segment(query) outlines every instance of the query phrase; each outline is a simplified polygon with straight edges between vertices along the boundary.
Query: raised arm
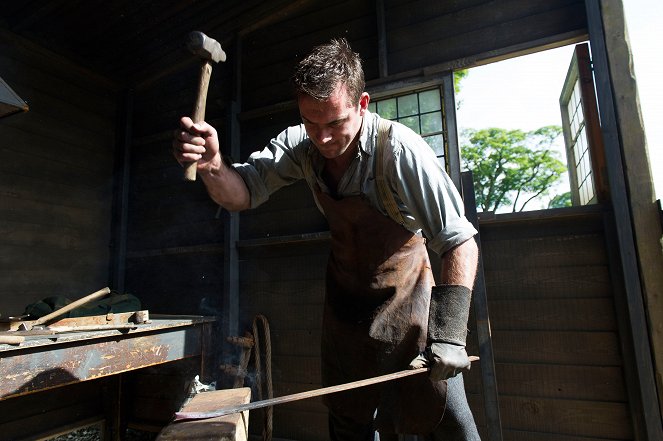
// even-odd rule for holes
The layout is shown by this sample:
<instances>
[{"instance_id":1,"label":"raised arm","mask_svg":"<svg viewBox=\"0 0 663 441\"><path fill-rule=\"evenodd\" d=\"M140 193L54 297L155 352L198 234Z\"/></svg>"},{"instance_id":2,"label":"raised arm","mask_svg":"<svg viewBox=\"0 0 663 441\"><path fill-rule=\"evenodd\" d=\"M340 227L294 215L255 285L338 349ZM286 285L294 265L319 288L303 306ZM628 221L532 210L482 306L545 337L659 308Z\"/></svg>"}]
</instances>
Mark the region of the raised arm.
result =
<instances>
[{"instance_id":1,"label":"raised arm","mask_svg":"<svg viewBox=\"0 0 663 441\"><path fill-rule=\"evenodd\" d=\"M211 198L217 203L229 211L241 211L250 207L250 193L244 181L237 172L223 161L220 152L217 132L212 126L205 122L194 124L188 116L180 119L180 129L175 131L173 143L173 153L177 161L181 164L198 160L197 167L197 173L202 179Z\"/></svg>"}]
</instances>

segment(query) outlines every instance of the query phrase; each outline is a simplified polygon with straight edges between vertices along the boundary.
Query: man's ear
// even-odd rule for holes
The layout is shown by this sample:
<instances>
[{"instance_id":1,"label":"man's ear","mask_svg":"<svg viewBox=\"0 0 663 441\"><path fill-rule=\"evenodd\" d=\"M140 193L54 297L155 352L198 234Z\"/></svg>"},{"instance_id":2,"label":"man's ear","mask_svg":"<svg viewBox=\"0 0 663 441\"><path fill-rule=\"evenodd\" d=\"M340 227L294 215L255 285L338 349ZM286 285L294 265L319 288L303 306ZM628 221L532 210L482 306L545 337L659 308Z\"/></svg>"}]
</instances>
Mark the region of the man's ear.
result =
<instances>
[{"instance_id":1,"label":"man's ear","mask_svg":"<svg viewBox=\"0 0 663 441\"><path fill-rule=\"evenodd\" d=\"M370 101L370 97L368 93L367 92L363 92L360 98L359 105L360 115L361 113L362 117L368 107L368 105Z\"/></svg>"}]
</instances>

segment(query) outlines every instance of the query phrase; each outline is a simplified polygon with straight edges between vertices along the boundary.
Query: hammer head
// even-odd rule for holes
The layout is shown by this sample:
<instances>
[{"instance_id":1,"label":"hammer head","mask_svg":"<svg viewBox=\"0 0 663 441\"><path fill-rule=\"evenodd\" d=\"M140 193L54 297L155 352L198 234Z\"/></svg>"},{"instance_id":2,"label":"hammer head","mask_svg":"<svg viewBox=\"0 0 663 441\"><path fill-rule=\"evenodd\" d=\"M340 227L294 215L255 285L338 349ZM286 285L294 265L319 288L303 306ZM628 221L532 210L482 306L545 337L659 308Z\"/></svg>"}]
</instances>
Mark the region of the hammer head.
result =
<instances>
[{"instance_id":1,"label":"hammer head","mask_svg":"<svg viewBox=\"0 0 663 441\"><path fill-rule=\"evenodd\" d=\"M187 46L191 52L203 59L217 62L226 60L226 54L222 49L220 43L199 31L192 31L189 35Z\"/></svg>"}]
</instances>

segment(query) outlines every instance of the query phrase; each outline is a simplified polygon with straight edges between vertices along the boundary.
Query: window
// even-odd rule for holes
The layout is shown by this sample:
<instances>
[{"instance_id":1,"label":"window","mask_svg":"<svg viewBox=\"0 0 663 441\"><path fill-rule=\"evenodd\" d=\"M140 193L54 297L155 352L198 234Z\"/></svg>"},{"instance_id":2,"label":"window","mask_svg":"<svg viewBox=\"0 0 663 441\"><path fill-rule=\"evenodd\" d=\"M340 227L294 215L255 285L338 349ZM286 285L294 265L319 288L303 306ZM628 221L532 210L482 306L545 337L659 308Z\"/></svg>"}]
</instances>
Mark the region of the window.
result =
<instances>
[{"instance_id":1,"label":"window","mask_svg":"<svg viewBox=\"0 0 663 441\"><path fill-rule=\"evenodd\" d=\"M574 205L585 205L599 202L605 199L607 188L602 182L601 178L605 162L604 157L595 95L589 50L587 43L576 46L573 58L571 62L560 98L560 104L572 195L572 201Z\"/></svg>"},{"instance_id":2,"label":"window","mask_svg":"<svg viewBox=\"0 0 663 441\"><path fill-rule=\"evenodd\" d=\"M425 90L398 96L379 99L370 103L369 108L370 112L378 113L381 117L402 123L422 136L445 166L448 167L446 158L448 149L445 137L446 133L444 124L441 88Z\"/></svg>"}]
</instances>

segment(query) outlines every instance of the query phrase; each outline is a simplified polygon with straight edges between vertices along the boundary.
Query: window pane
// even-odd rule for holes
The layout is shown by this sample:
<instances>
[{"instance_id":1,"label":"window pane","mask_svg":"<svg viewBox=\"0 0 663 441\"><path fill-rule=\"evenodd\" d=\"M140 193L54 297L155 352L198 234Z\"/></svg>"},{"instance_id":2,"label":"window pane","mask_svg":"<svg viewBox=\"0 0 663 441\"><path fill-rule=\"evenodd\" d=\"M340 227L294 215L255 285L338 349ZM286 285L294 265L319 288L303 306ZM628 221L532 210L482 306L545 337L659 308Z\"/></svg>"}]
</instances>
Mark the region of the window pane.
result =
<instances>
[{"instance_id":1,"label":"window pane","mask_svg":"<svg viewBox=\"0 0 663 441\"><path fill-rule=\"evenodd\" d=\"M444 156L445 153L444 148L444 140L443 135L439 134L441 135L436 135L424 137L424 139L429 145L433 150L437 156Z\"/></svg>"},{"instance_id":2,"label":"window pane","mask_svg":"<svg viewBox=\"0 0 663 441\"><path fill-rule=\"evenodd\" d=\"M420 110L421 113L430 112L441 110L441 106L440 93L439 89L433 89L435 90L426 91L419 94Z\"/></svg>"},{"instance_id":3,"label":"window pane","mask_svg":"<svg viewBox=\"0 0 663 441\"><path fill-rule=\"evenodd\" d=\"M373 113L378 113L377 110L377 104L372 102L370 102L368 106L368 110Z\"/></svg>"},{"instance_id":4,"label":"window pane","mask_svg":"<svg viewBox=\"0 0 663 441\"><path fill-rule=\"evenodd\" d=\"M400 117L414 115L418 114L418 107L417 94L402 96L398 98L398 116Z\"/></svg>"},{"instance_id":5,"label":"window pane","mask_svg":"<svg viewBox=\"0 0 663 441\"><path fill-rule=\"evenodd\" d=\"M399 119L399 123L400 122L410 128L417 133L421 134L419 126L419 117L415 116L411 116L413 117L410 117Z\"/></svg>"},{"instance_id":6,"label":"window pane","mask_svg":"<svg viewBox=\"0 0 663 441\"><path fill-rule=\"evenodd\" d=\"M377 102L378 113L384 118L389 119L393 119L397 118L397 112L396 99L392 98L381 101Z\"/></svg>"},{"instance_id":7,"label":"window pane","mask_svg":"<svg viewBox=\"0 0 663 441\"><path fill-rule=\"evenodd\" d=\"M442 116L440 111L432 113L421 115L421 128L422 134L434 133L435 132L440 132L443 130L442 123Z\"/></svg>"}]
</instances>

